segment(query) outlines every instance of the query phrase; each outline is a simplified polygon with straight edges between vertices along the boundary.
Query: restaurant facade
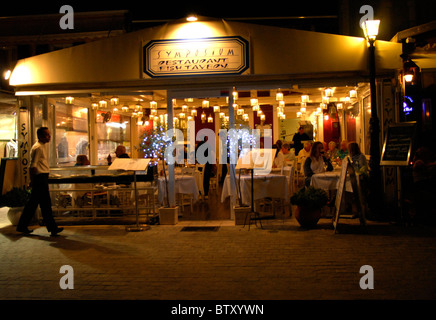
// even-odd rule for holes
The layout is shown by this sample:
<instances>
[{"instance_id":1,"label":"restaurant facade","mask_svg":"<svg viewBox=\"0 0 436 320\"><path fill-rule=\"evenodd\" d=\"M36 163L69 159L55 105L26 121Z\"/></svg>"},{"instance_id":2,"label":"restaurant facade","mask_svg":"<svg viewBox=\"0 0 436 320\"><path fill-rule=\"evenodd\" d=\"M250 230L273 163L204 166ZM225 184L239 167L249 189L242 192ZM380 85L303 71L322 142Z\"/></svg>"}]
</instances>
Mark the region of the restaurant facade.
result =
<instances>
[{"instance_id":1,"label":"restaurant facade","mask_svg":"<svg viewBox=\"0 0 436 320\"><path fill-rule=\"evenodd\" d=\"M180 129L188 145L188 123L195 124L195 135L202 129L211 129L219 142L219 130L232 128L271 129L271 141L281 140L289 143L300 125L316 140L339 143L343 140L358 142L364 154L370 156L370 135L371 99L368 64L368 47L366 39L354 37L281 28L199 17L196 22L178 21L20 60L13 71L9 82L15 89L19 107L17 132L18 160L19 164L16 170L17 185L28 185L29 150L36 139L36 128L47 125L53 134L50 149L50 165L56 174L73 173L77 155L87 155L92 169L107 170L108 156L115 157L113 153L118 145L124 145L131 158L153 158L152 146L145 146L144 141L159 130L173 128ZM377 108L381 126L380 143L382 147L388 125L400 121L399 108L402 84L398 77L403 66L401 57L402 47L400 43L376 41L375 46ZM384 166L383 175L386 199L395 203L397 195L396 171ZM169 167L169 195L174 203L174 166ZM237 187L232 182L232 191ZM232 196L231 204L237 200Z\"/></svg>"}]
</instances>

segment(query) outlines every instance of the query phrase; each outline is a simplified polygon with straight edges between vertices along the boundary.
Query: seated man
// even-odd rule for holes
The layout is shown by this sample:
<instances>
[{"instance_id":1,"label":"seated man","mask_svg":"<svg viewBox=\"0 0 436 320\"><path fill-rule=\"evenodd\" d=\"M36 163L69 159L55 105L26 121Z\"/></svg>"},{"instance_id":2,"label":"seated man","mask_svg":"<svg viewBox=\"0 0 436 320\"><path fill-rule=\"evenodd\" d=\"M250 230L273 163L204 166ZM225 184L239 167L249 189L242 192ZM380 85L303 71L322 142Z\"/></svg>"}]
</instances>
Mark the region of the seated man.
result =
<instances>
[{"instance_id":1,"label":"seated man","mask_svg":"<svg viewBox=\"0 0 436 320\"><path fill-rule=\"evenodd\" d=\"M288 143L284 143L280 151L275 158L273 164L273 168L281 168L285 166L285 155L287 155L290 151L290 146Z\"/></svg>"},{"instance_id":2,"label":"seated man","mask_svg":"<svg viewBox=\"0 0 436 320\"><path fill-rule=\"evenodd\" d=\"M297 156L297 162L303 164L304 164L305 159L310 156L310 152L311 150L312 144L310 141L306 141L305 143L304 141L304 145L303 149L300 150Z\"/></svg>"},{"instance_id":3,"label":"seated man","mask_svg":"<svg viewBox=\"0 0 436 320\"><path fill-rule=\"evenodd\" d=\"M126 147L122 145L118 145L115 151L115 153L117 158L130 158L126 151ZM110 155L107 157L108 165L110 165L112 164L112 158Z\"/></svg>"}]
</instances>

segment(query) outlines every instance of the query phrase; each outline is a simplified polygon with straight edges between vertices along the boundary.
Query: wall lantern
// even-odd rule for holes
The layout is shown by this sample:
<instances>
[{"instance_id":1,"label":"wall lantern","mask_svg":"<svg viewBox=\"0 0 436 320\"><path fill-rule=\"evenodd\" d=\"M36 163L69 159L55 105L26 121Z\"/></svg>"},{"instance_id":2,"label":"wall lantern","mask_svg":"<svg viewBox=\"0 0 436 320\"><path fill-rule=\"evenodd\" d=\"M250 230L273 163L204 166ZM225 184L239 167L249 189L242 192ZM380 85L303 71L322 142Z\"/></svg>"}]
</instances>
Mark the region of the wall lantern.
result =
<instances>
[{"instance_id":1,"label":"wall lantern","mask_svg":"<svg viewBox=\"0 0 436 320\"><path fill-rule=\"evenodd\" d=\"M213 110L215 113L219 113L220 111L220 106L219 105L215 105L213 108Z\"/></svg>"},{"instance_id":2,"label":"wall lantern","mask_svg":"<svg viewBox=\"0 0 436 320\"><path fill-rule=\"evenodd\" d=\"M353 89L349 91L349 94L350 98L357 98L357 91L354 89Z\"/></svg>"},{"instance_id":3,"label":"wall lantern","mask_svg":"<svg viewBox=\"0 0 436 320\"><path fill-rule=\"evenodd\" d=\"M279 101L283 101L283 97L284 97L282 92L277 92L276 95L276 100Z\"/></svg>"},{"instance_id":4,"label":"wall lantern","mask_svg":"<svg viewBox=\"0 0 436 320\"><path fill-rule=\"evenodd\" d=\"M69 96L65 98L65 103L68 104L73 104L74 102L74 97Z\"/></svg>"},{"instance_id":5,"label":"wall lantern","mask_svg":"<svg viewBox=\"0 0 436 320\"><path fill-rule=\"evenodd\" d=\"M191 116L197 116L197 111L195 108L191 110Z\"/></svg>"},{"instance_id":6,"label":"wall lantern","mask_svg":"<svg viewBox=\"0 0 436 320\"><path fill-rule=\"evenodd\" d=\"M150 108L153 109L157 109L157 102L155 101L150 101Z\"/></svg>"},{"instance_id":7,"label":"wall lantern","mask_svg":"<svg viewBox=\"0 0 436 320\"><path fill-rule=\"evenodd\" d=\"M414 82L417 72L419 72L419 68L408 56L406 60L403 64L403 69L404 75L403 77L405 82L409 83Z\"/></svg>"},{"instance_id":8,"label":"wall lantern","mask_svg":"<svg viewBox=\"0 0 436 320\"><path fill-rule=\"evenodd\" d=\"M206 119L206 113L205 115L204 110L201 115L201 119L202 123L205 123Z\"/></svg>"},{"instance_id":9,"label":"wall lantern","mask_svg":"<svg viewBox=\"0 0 436 320\"><path fill-rule=\"evenodd\" d=\"M202 107L205 108L209 108L209 101L207 100L203 100L202 103Z\"/></svg>"},{"instance_id":10,"label":"wall lantern","mask_svg":"<svg viewBox=\"0 0 436 320\"><path fill-rule=\"evenodd\" d=\"M209 122L207 123L213 123L213 118L211 115L209 116L207 121Z\"/></svg>"}]
</instances>

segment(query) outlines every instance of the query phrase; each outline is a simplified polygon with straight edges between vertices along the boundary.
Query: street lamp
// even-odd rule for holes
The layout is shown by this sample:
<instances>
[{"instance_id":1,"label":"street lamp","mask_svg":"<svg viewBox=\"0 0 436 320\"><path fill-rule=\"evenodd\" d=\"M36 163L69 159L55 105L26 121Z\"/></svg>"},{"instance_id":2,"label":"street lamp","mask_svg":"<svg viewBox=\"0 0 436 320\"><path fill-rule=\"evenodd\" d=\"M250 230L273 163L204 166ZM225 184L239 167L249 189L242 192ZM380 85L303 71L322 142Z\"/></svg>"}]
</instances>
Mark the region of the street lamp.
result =
<instances>
[{"instance_id":1,"label":"street lamp","mask_svg":"<svg viewBox=\"0 0 436 320\"><path fill-rule=\"evenodd\" d=\"M370 189L369 206L373 214L377 212L381 212L382 196L382 183L380 165L380 130L379 119L377 113L376 81L375 48L375 42L378 32L380 20L367 20L362 23L362 28L369 45L369 60L371 103L371 116L369 125L370 135L370 159L369 163L370 171Z\"/></svg>"}]
</instances>

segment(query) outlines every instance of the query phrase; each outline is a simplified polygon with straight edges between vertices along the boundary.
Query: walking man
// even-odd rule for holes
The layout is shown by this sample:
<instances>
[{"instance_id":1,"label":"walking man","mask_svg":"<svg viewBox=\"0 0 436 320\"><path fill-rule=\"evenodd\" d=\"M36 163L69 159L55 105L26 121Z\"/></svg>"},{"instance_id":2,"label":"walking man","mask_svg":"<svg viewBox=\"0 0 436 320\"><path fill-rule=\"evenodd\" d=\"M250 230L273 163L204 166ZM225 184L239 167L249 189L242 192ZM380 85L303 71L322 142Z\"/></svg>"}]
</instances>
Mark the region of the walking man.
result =
<instances>
[{"instance_id":1,"label":"walking man","mask_svg":"<svg viewBox=\"0 0 436 320\"><path fill-rule=\"evenodd\" d=\"M51 202L48 183L49 170L48 155L48 144L51 138L49 129L46 127L42 127L37 130L38 141L32 146L30 154L30 172L31 188L32 190L30 199L26 205L17 226L17 231L28 234L34 231L28 229L28 225L33 216L38 205L40 206L45 225L52 236L56 236L64 229L58 227L53 217Z\"/></svg>"}]
</instances>

